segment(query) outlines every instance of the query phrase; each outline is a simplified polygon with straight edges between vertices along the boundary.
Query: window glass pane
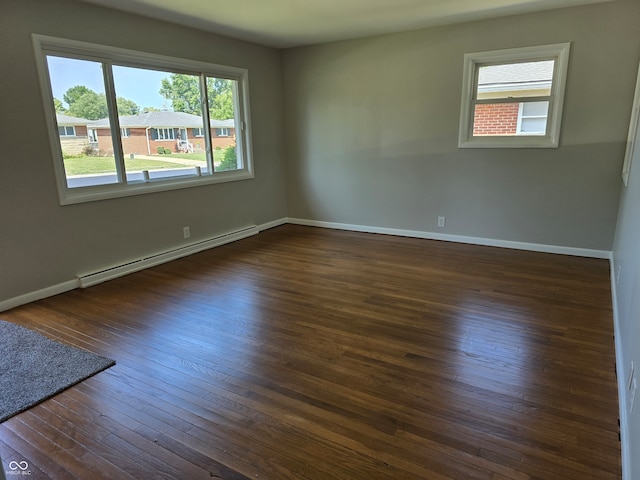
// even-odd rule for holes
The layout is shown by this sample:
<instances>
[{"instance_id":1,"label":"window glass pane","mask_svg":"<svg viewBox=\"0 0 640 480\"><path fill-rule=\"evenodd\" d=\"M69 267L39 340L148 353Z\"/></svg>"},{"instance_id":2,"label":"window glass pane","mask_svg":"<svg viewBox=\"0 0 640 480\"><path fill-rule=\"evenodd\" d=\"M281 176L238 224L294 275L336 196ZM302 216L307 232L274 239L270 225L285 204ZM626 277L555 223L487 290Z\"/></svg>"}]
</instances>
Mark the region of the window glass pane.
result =
<instances>
[{"instance_id":1,"label":"window glass pane","mask_svg":"<svg viewBox=\"0 0 640 480\"><path fill-rule=\"evenodd\" d=\"M526 102L522 104L520 121L518 134L527 135L545 135L546 132L549 102Z\"/></svg>"},{"instance_id":2,"label":"window glass pane","mask_svg":"<svg viewBox=\"0 0 640 480\"><path fill-rule=\"evenodd\" d=\"M524 102L522 112L523 117L539 116L546 117L548 114L549 102L545 101L546 102Z\"/></svg>"},{"instance_id":3,"label":"window glass pane","mask_svg":"<svg viewBox=\"0 0 640 480\"><path fill-rule=\"evenodd\" d=\"M554 70L555 60L482 66L478 67L478 81L476 95L476 99L496 99L549 96L551 92L551 88Z\"/></svg>"},{"instance_id":4,"label":"window glass pane","mask_svg":"<svg viewBox=\"0 0 640 480\"><path fill-rule=\"evenodd\" d=\"M164 71L114 65L113 72L127 182L137 182L188 175L195 175L198 166L202 174L207 174L206 147L203 138L197 139L193 134L193 130L204 126L201 108L200 81L197 75L178 74Z\"/></svg>"},{"instance_id":5,"label":"window glass pane","mask_svg":"<svg viewBox=\"0 0 640 480\"><path fill-rule=\"evenodd\" d=\"M68 188L116 183L117 179L115 163L110 137L110 128L107 120L105 130L108 141L104 150L99 151L89 137L89 127L94 121L106 118L108 114L102 68L102 63L48 55L46 57L55 111L61 150L63 155L65 175Z\"/></svg>"},{"instance_id":6,"label":"window glass pane","mask_svg":"<svg viewBox=\"0 0 640 480\"><path fill-rule=\"evenodd\" d=\"M482 104L476 104L474 114L474 136L501 136L524 135L544 135L546 131L549 102L502 103Z\"/></svg>"},{"instance_id":7,"label":"window glass pane","mask_svg":"<svg viewBox=\"0 0 640 480\"><path fill-rule=\"evenodd\" d=\"M236 81L222 78L208 77L206 79L212 135L212 146L214 158L214 171L224 171L241 169L242 165L238 160L238 156L236 140L236 116L234 95L236 91Z\"/></svg>"}]
</instances>

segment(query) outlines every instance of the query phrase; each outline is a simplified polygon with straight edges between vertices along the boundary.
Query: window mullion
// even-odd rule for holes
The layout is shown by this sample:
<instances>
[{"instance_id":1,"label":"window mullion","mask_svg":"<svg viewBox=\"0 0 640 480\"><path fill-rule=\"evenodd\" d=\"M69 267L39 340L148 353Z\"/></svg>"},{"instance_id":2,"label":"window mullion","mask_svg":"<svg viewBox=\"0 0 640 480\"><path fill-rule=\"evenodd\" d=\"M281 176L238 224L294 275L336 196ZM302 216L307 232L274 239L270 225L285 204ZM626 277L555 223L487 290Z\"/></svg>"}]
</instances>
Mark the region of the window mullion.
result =
<instances>
[{"instance_id":1,"label":"window mullion","mask_svg":"<svg viewBox=\"0 0 640 480\"><path fill-rule=\"evenodd\" d=\"M115 88L112 70L112 64L109 62L103 62L103 72L105 83L105 93L109 117L116 170L118 183L127 184L126 172L121 135L121 129L119 121L118 110Z\"/></svg>"},{"instance_id":2,"label":"window mullion","mask_svg":"<svg viewBox=\"0 0 640 480\"><path fill-rule=\"evenodd\" d=\"M542 102L546 101L551 102L553 101L553 95L549 96L525 97L515 97L499 98L477 99L472 100L473 105L484 104L496 104L519 103Z\"/></svg>"},{"instance_id":3,"label":"window mullion","mask_svg":"<svg viewBox=\"0 0 640 480\"><path fill-rule=\"evenodd\" d=\"M246 164L244 163L240 164L239 162L244 162L245 153L244 149L245 141L245 128L244 119L242 116L242 110L240 107L240 103L239 82L233 82L232 86L234 105L234 121L236 136L236 151L238 162L238 167L245 168Z\"/></svg>"},{"instance_id":4,"label":"window mullion","mask_svg":"<svg viewBox=\"0 0 640 480\"><path fill-rule=\"evenodd\" d=\"M202 73L200 76L200 83L201 103L205 142L206 148L206 158L208 170L211 175L215 174L214 165L214 158L211 135L211 125L209 107L209 102L207 88L206 74Z\"/></svg>"}]
</instances>

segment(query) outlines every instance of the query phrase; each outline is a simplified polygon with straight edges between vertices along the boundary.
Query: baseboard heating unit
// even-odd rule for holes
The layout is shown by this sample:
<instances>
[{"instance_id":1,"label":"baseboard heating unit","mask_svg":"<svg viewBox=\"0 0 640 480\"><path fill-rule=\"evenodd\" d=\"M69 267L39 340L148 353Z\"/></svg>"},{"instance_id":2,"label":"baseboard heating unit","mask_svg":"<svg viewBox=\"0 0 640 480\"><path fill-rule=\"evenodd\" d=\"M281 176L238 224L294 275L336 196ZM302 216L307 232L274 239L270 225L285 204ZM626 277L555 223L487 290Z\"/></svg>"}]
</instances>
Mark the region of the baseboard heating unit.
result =
<instances>
[{"instance_id":1,"label":"baseboard heating unit","mask_svg":"<svg viewBox=\"0 0 640 480\"><path fill-rule=\"evenodd\" d=\"M229 243L258 234L260 229L254 225L237 231L212 238L167 251L159 253L99 271L79 276L78 279L78 287L85 288L106 281L177 259L186 256Z\"/></svg>"}]
</instances>

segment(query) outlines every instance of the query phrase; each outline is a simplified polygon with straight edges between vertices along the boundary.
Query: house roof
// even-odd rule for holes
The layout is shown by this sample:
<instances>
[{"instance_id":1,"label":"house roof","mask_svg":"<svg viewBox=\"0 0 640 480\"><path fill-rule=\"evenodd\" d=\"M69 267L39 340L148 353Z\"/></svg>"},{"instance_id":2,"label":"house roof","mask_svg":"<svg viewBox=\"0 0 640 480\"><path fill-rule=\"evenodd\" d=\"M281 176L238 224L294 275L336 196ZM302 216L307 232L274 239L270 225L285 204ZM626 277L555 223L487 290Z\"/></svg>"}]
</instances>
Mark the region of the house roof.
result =
<instances>
[{"instance_id":1,"label":"house roof","mask_svg":"<svg viewBox=\"0 0 640 480\"><path fill-rule=\"evenodd\" d=\"M513 90L526 87L539 87L550 86L553 77L554 65L553 59L546 61L542 61L497 65L483 66L479 68L478 75L478 86L480 91L500 91Z\"/></svg>"},{"instance_id":2,"label":"house roof","mask_svg":"<svg viewBox=\"0 0 640 480\"><path fill-rule=\"evenodd\" d=\"M87 125L93 121L81 118L80 118L62 114L56 113L56 120L58 125Z\"/></svg>"},{"instance_id":3,"label":"house roof","mask_svg":"<svg viewBox=\"0 0 640 480\"><path fill-rule=\"evenodd\" d=\"M173 128L177 127L188 128L200 128L204 125L200 116L190 114L182 112L162 111L154 111L137 115L119 116L120 127L125 128L140 127L144 128L153 127L162 127ZM233 119L221 120L211 119L210 124L212 128L234 128L235 124ZM93 122L89 122L89 127L96 128L105 127L109 127L109 119L105 118Z\"/></svg>"}]
</instances>

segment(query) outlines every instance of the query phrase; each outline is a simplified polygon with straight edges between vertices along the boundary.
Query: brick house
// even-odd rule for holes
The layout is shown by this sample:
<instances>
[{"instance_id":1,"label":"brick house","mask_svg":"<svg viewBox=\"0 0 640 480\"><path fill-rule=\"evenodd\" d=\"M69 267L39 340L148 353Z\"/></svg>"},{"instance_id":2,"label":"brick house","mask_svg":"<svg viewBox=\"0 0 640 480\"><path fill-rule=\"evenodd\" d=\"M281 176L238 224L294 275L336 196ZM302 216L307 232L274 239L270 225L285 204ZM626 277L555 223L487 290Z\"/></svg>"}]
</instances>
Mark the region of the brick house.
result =
<instances>
[{"instance_id":1,"label":"brick house","mask_svg":"<svg viewBox=\"0 0 640 480\"><path fill-rule=\"evenodd\" d=\"M206 147L202 117L181 112L161 111L154 111L135 115L119 117L123 150L125 155L135 154L148 155L158 154L160 146L173 152L204 152ZM108 118L88 123L88 130L89 140L95 149L108 154L113 152L113 147ZM234 120L210 120L212 148L224 148L236 145L235 127Z\"/></svg>"},{"instance_id":2,"label":"brick house","mask_svg":"<svg viewBox=\"0 0 640 480\"><path fill-rule=\"evenodd\" d=\"M84 149L89 143L87 125L93 121L62 114L56 113L56 120L58 128L58 134L60 138L60 143L63 155L81 155Z\"/></svg>"},{"instance_id":3,"label":"brick house","mask_svg":"<svg viewBox=\"0 0 640 480\"><path fill-rule=\"evenodd\" d=\"M545 133L548 105L548 101L537 101L502 103L501 100L528 97L545 97L550 95L554 65L554 61L538 61L525 63L486 66L479 69L477 100L484 100L496 99L496 103L482 103L476 105L474 117L474 136L492 135L497 136L520 135L540 135Z\"/></svg>"}]
</instances>

